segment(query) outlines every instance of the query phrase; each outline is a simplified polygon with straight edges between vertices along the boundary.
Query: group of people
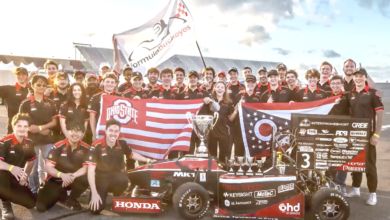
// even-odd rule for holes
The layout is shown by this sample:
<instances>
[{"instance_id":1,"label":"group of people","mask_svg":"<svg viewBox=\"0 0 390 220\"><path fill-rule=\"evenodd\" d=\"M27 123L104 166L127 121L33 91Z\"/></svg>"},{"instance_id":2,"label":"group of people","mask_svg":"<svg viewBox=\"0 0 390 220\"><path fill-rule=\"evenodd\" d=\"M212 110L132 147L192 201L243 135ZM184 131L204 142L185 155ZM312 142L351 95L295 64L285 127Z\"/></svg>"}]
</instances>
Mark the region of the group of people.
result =
<instances>
[{"instance_id":1,"label":"group of people","mask_svg":"<svg viewBox=\"0 0 390 220\"><path fill-rule=\"evenodd\" d=\"M107 62L100 65L99 74L76 72L73 76L76 82L70 85L69 75L58 71L58 65L53 61L48 60L44 66L48 78L34 71L29 75L25 68L20 67L15 70L16 85L12 86L0 86L0 95L6 102L8 114L8 135L0 140L0 198L3 204L3 219L14 219L11 202L30 208L36 207L38 211L43 212L51 208L58 200L75 210L82 209L77 199L89 186L91 191L90 209L96 214L103 210L108 191L119 196L128 186L129 179L121 170L134 168L135 161L148 162L152 160L133 152L125 140L120 138L121 123L112 119L107 122L105 137L97 140L96 127L100 113L101 95L111 95L135 99L174 99L178 100L203 99L204 103L198 114L219 113L219 118L207 141L210 154L223 160L231 155L233 147L235 156L244 156L245 151L238 118L238 103L278 103L309 102L335 96L339 97L330 114L373 119L370 146L367 150L366 172L370 196L366 204L375 205L377 182L375 145L378 143L382 125L384 107L381 101L381 95L375 88L365 69L357 69L354 61L349 59L344 62L344 78L332 72L333 68L329 62L323 62L318 69L310 69L304 74L309 85L300 87L297 71L287 69L286 64L280 64L272 71L262 66L255 74L250 67L244 67L241 71L246 83L238 82L240 71L234 67L225 72L216 73L212 67L205 67L201 73L194 71L187 72L182 68L168 69L149 68L146 73L148 84L143 83L144 75L132 69L129 65L125 65L121 74L117 62L113 69ZM362 180L362 173L353 173L353 190L346 196L360 196L359 188ZM346 172L333 173L335 181L341 185L345 194L345 186ZM200 141L193 132L189 152L184 152L193 154ZM167 157L172 158L177 157L177 152L171 152ZM124 77L125 83L119 85L119 75ZM71 190L69 197L66 190Z\"/></svg>"}]
</instances>

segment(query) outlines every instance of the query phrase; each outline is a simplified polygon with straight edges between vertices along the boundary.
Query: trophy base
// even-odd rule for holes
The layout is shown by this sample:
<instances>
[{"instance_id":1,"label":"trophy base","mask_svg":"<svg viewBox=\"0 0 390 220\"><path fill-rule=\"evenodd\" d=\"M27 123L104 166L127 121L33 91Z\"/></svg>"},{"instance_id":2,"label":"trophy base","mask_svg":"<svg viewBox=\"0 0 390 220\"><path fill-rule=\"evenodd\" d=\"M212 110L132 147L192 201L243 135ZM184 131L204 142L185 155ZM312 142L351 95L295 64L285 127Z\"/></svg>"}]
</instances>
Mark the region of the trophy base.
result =
<instances>
[{"instance_id":1,"label":"trophy base","mask_svg":"<svg viewBox=\"0 0 390 220\"><path fill-rule=\"evenodd\" d=\"M247 176L253 176L255 175L251 172L248 172L244 174Z\"/></svg>"},{"instance_id":2,"label":"trophy base","mask_svg":"<svg viewBox=\"0 0 390 220\"><path fill-rule=\"evenodd\" d=\"M228 172L227 175L234 176L236 174L233 172Z\"/></svg>"},{"instance_id":3,"label":"trophy base","mask_svg":"<svg viewBox=\"0 0 390 220\"><path fill-rule=\"evenodd\" d=\"M239 176L244 176L244 173L242 172L236 172L236 175Z\"/></svg>"},{"instance_id":4,"label":"trophy base","mask_svg":"<svg viewBox=\"0 0 390 220\"><path fill-rule=\"evenodd\" d=\"M263 176L263 173L255 173L255 176Z\"/></svg>"},{"instance_id":5,"label":"trophy base","mask_svg":"<svg viewBox=\"0 0 390 220\"><path fill-rule=\"evenodd\" d=\"M208 153L196 153L195 156L198 157L208 157L209 156Z\"/></svg>"}]
</instances>

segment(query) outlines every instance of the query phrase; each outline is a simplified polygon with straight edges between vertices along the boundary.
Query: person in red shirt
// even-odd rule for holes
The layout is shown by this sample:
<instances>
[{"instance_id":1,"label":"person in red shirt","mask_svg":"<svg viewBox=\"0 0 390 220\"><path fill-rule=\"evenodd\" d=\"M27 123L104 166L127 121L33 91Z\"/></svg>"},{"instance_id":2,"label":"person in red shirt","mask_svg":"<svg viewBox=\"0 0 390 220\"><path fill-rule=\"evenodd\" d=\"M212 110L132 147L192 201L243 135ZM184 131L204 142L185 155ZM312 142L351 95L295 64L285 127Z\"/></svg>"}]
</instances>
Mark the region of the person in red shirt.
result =
<instances>
[{"instance_id":1,"label":"person in red shirt","mask_svg":"<svg viewBox=\"0 0 390 220\"><path fill-rule=\"evenodd\" d=\"M175 79L175 83L173 87L176 91L176 92L180 93L185 89L186 85L184 83L185 74L185 70L183 68L179 67L178 67L173 70L173 74Z\"/></svg>"}]
</instances>

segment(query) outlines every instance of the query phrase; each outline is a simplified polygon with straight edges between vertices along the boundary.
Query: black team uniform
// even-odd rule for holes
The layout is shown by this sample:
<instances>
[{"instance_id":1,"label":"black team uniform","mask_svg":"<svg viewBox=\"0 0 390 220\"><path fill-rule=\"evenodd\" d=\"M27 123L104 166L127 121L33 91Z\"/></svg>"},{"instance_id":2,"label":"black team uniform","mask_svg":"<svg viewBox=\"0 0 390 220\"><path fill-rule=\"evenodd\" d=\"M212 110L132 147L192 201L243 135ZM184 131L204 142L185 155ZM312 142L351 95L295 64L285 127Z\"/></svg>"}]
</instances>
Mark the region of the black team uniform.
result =
<instances>
[{"instance_id":1,"label":"black team uniform","mask_svg":"<svg viewBox=\"0 0 390 220\"><path fill-rule=\"evenodd\" d=\"M175 84L174 84L173 88L179 88L179 92L177 93L179 93L183 92L186 87L186 85L184 84L180 87L179 87Z\"/></svg>"},{"instance_id":2,"label":"black team uniform","mask_svg":"<svg viewBox=\"0 0 390 220\"><path fill-rule=\"evenodd\" d=\"M348 92L341 91L336 95L335 95L332 90L331 92L328 92L328 97L334 97L336 96L340 98L340 103L333 106L333 107L329 113L329 115L350 115L348 99Z\"/></svg>"},{"instance_id":3,"label":"black team uniform","mask_svg":"<svg viewBox=\"0 0 390 220\"><path fill-rule=\"evenodd\" d=\"M275 90L271 90L271 87L268 88L260 97L260 102L263 103L267 103L268 100L271 95L275 103L287 103L291 101L294 101L294 92L289 89L280 85L277 86L279 87Z\"/></svg>"},{"instance_id":4,"label":"black team uniform","mask_svg":"<svg viewBox=\"0 0 390 220\"><path fill-rule=\"evenodd\" d=\"M268 90L269 86L269 82L268 84L264 86L259 83L258 83L255 89L255 93L257 96L261 96L264 92Z\"/></svg>"},{"instance_id":5,"label":"black team uniform","mask_svg":"<svg viewBox=\"0 0 390 220\"><path fill-rule=\"evenodd\" d=\"M233 103L237 94L245 92L245 85L238 82L237 85L233 85L229 82L227 86L228 88L228 92L230 89L229 97L232 103ZM236 128L240 126L239 118L237 117L232 121L228 120L227 123L227 124L229 127L230 134L235 134L238 132L240 132L240 130L236 131ZM236 135L230 135L230 142L229 149L231 150L234 143L235 149L238 144L239 141ZM239 155L234 155L237 156Z\"/></svg>"},{"instance_id":6,"label":"black team uniform","mask_svg":"<svg viewBox=\"0 0 390 220\"><path fill-rule=\"evenodd\" d=\"M319 81L317 84L317 87L322 90L326 92L328 92L332 91L331 87L330 86L330 80L328 80L328 81L321 85Z\"/></svg>"},{"instance_id":7,"label":"black team uniform","mask_svg":"<svg viewBox=\"0 0 390 220\"><path fill-rule=\"evenodd\" d=\"M60 93L57 89L53 89L51 93L47 97L54 101L55 105L57 110L59 110L61 106L61 104L67 100L67 92L64 94ZM61 127L59 121L58 121L56 126L52 128L54 142L57 142L61 140L62 139L61 136L64 137L63 133L62 135Z\"/></svg>"},{"instance_id":8,"label":"black team uniform","mask_svg":"<svg viewBox=\"0 0 390 220\"><path fill-rule=\"evenodd\" d=\"M70 201L77 201L80 196L89 186L88 182L87 175L84 175L75 179L73 183L66 187L62 187L63 182L62 179L55 176L48 175L44 187L40 189L37 197L37 203L36 207L39 212L44 212L48 210L56 204L60 200L63 195L67 193L67 190L71 190L69 198ZM83 167L87 165L86 161L87 161L89 153L89 145L81 141L78 143L78 147L73 152L68 140L66 139L56 143L50 151L46 160L46 163L52 163L59 172L66 173L73 173Z\"/></svg>"},{"instance_id":9,"label":"black team uniform","mask_svg":"<svg viewBox=\"0 0 390 220\"><path fill-rule=\"evenodd\" d=\"M122 83L118 88L118 92L123 92L131 88L132 86L131 82L124 82L126 83Z\"/></svg>"},{"instance_id":10,"label":"black team uniform","mask_svg":"<svg viewBox=\"0 0 390 220\"><path fill-rule=\"evenodd\" d=\"M86 100L90 101L93 95L94 95L98 93L102 91L99 88L93 89L87 87L85 90L86 92ZM86 143L91 144L92 144L92 134L91 127L89 126L87 126L86 130L85 139L84 139Z\"/></svg>"},{"instance_id":11,"label":"black team uniform","mask_svg":"<svg viewBox=\"0 0 390 220\"><path fill-rule=\"evenodd\" d=\"M315 101L327 98L330 95L325 92L325 91L320 89L318 85L317 84L317 89L313 92L312 93L306 85L306 87L301 89L297 92L296 91L296 96L295 98L296 102L306 102Z\"/></svg>"},{"instance_id":12,"label":"black team uniform","mask_svg":"<svg viewBox=\"0 0 390 220\"><path fill-rule=\"evenodd\" d=\"M132 158L132 149L128 145L125 140L119 138L116 142L116 145L112 148L106 145L105 137L94 142L90 149L89 156L87 162L95 166L96 166L95 180L97 193L101 196L102 204L99 204L99 209L96 211L91 211L95 214L98 214L105 208L106 204L106 200L108 192L113 192L113 196L119 196L128 186L129 180L125 172L121 172L125 169L124 157L128 158Z\"/></svg>"},{"instance_id":13,"label":"black team uniform","mask_svg":"<svg viewBox=\"0 0 390 220\"><path fill-rule=\"evenodd\" d=\"M70 120L74 119L79 120L86 122L90 121L89 120L89 113L86 105L81 105L75 106L77 105L73 102L74 103L69 103L66 101L62 103L59 109L59 117L65 119L66 124ZM61 139L65 139L65 137L63 133L61 131L60 138ZM86 135L84 138L85 142L87 139Z\"/></svg>"},{"instance_id":14,"label":"black team uniform","mask_svg":"<svg viewBox=\"0 0 390 220\"><path fill-rule=\"evenodd\" d=\"M34 150L34 146L33 142L29 138L25 137L22 142L18 141L13 133L0 139L0 159L6 163L19 167L24 168L27 161L34 161L37 157ZM18 180L14 177L10 171L6 170L0 170L0 198L4 205L11 205L10 202L20 205L29 209L32 209L35 205L36 200L35 197L31 191L28 186L24 186L20 185Z\"/></svg>"},{"instance_id":15,"label":"black team uniform","mask_svg":"<svg viewBox=\"0 0 390 220\"><path fill-rule=\"evenodd\" d=\"M11 134L13 131L11 123L12 122L12 118L18 113L21 102L25 99L26 99L29 93L29 89L30 85L26 83L26 87L21 87L17 82L14 86L10 85L0 86L0 97L4 99L6 105L8 118L7 129L7 134Z\"/></svg>"}]
</instances>

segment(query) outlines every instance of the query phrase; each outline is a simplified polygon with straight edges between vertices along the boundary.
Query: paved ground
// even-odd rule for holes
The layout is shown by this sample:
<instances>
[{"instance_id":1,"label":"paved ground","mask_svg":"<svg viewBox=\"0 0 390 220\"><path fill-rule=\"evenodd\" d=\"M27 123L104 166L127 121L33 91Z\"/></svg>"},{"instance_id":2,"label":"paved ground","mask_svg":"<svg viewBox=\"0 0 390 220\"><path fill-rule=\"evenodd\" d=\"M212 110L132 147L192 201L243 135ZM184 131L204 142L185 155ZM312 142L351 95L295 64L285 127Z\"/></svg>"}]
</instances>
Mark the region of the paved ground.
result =
<instances>
[{"instance_id":1,"label":"paved ground","mask_svg":"<svg viewBox=\"0 0 390 220\"><path fill-rule=\"evenodd\" d=\"M374 207L365 206L365 201L368 196L366 185L365 183L362 187L362 196L359 198L349 199L351 206L351 215L350 219L357 220L379 220L390 219L390 212L389 208L390 198L390 169L388 169L390 162L390 129L386 129L390 126L390 111L385 115L385 128L381 136L383 137L377 149L377 161L379 177L378 196L378 205ZM41 220L50 219L64 219L69 220L92 219L96 220L113 219L130 219L134 220L147 219L166 219L173 220L180 219L180 216L170 207L163 213L156 216L140 214L123 215L119 215L112 212L108 208L99 216L90 215L86 210L76 213L73 212L60 205L56 205L50 212L43 214L39 214L35 209L29 210L14 204L14 209L17 219L37 219ZM6 132L6 111L4 106L0 106L0 136L3 136ZM80 201L85 209L87 207L86 198L81 198ZM211 209L209 215L203 219L211 219L213 209ZM348 176L348 184L351 185L351 180ZM388 108L390 110L390 106L386 102L385 104ZM309 216L305 219L311 219ZM109 202L112 198L108 198Z\"/></svg>"}]
</instances>

